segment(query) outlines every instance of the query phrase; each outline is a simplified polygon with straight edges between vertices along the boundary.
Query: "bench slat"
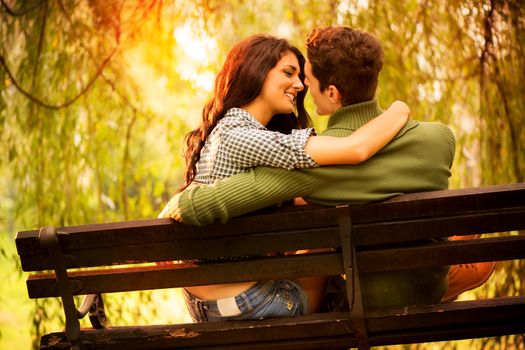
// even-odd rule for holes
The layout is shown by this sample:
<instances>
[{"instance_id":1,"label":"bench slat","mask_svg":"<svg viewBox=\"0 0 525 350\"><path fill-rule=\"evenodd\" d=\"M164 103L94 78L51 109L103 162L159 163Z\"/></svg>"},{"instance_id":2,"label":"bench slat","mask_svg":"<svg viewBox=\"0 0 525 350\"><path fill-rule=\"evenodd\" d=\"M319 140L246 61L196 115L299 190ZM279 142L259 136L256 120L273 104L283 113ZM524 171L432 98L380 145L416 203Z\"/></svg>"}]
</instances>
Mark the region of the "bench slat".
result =
<instances>
[{"instance_id":1,"label":"bench slat","mask_svg":"<svg viewBox=\"0 0 525 350\"><path fill-rule=\"evenodd\" d=\"M126 244L143 244L179 240L234 236L248 232L255 233L275 232L311 229L337 226L337 213L334 208L320 207L316 206L305 210L288 210L274 212L270 214L258 215L246 217L234 218L224 225L219 223L202 227L180 224L168 219L155 219L99 224L93 224L63 227L57 230L70 234L60 238L64 250L76 250L100 247L111 247ZM39 230L19 231L16 237L17 250L20 256L43 253L38 240Z\"/></svg>"},{"instance_id":2,"label":"bench slat","mask_svg":"<svg viewBox=\"0 0 525 350\"><path fill-rule=\"evenodd\" d=\"M525 206L514 208L464 214L463 212L457 212L453 215L439 216L428 218L420 218L409 220L382 222L375 224L357 224L351 228L356 241L356 246L382 244L386 243L407 242L426 239L456 235L502 232L516 230L524 228Z\"/></svg>"},{"instance_id":3,"label":"bench slat","mask_svg":"<svg viewBox=\"0 0 525 350\"><path fill-rule=\"evenodd\" d=\"M69 267L73 268L148 262L194 259L206 259L218 257L255 255L311 248L339 247L339 230L335 227L325 228L245 235L196 240L192 239L154 243L136 244L130 243L112 246L103 245L102 247L75 250L65 249L63 253L74 256L74 260ZM36 271L53 269L53 264L44 250L40 255L25 256L22 260L22 270L27 271Z\"/></svg>"},{"instance_id":4,"label":"bench slat","mask_svg":"<svg viewBox=\"0 0 525 350\"><path fill-rule=\"evenodd\" d=\"M297 255L275 258L277 257L224 263L209 263L198 266L185 264L166 266L150 266L110 269L78 271L69 273L70 279L80 282L82 286L73 291L74 295L131 291L151 289L157 289L230 282L238 282L258 280L269 280L287 277L302 277L340 274L344 272L341 255L337 253L323 253L312 255ZM59 296L54 274L31 275L27 281L27 286L30 298L55 297Z\"/></svg>"},{"instance_id":5,"label":"bench slat","mask_svg":"<svg viewBox=\"0 0 525 350\"><path fill-rule=\"evenodd\" d=\"M394 197L385 201L352 207L352 216L354 224L369 222L377 222L379 217L383 221L408 219L419 217L425 217L446 216L452 213L466 213L480 211L486 211L525 206L525 183L516 183L512 184L498 185L471 188L444 190L407 194Z\"/></svg>"},{"instance_id":6,"label":"bench slat","mask_svg":"<svg viewBox=\"0 0 525 350\"><path fill-rule=\"evenodd\" d=\"M410 247L403 247L387 249L369 250L362 252L358 252L357 263L360 272L387 271L391 271L407 269L418 267L423 268L440 265L450 265L477 262L521 259L525 258L525 234L518 235L492 238L483 238L479 239L441 242ZM384 263L388 260L388 264Z\"/></svg>"},{"instance_id":7,"label":"bench slat","mask_svg":"<svg viewBox=\"0 0 525 350\"><path fill-rule=\"evenodd\" d=\"M95 349L152 349L152 344L158 348L173 349L182 347L186 349L313 349L322 346L356 346L356 342L350 331L351 316L346 313L329 313L290 318L282 318L254 321L236 321L193 324L112 328L105 330L86 330L83 334L85 341L97 345ZM525 321L523 317L525 310L525 297L498 298L482 303L478 301L471 301L442 304L421 308L413 307L366 314L365 319L372 346L398 343L396 344L461 339L466 332L471 338L494 336L525 332ZM65 343L64 333L54 333L43 337L42 343L52 349L51 343Z\"/></svg>"}]
</instances>

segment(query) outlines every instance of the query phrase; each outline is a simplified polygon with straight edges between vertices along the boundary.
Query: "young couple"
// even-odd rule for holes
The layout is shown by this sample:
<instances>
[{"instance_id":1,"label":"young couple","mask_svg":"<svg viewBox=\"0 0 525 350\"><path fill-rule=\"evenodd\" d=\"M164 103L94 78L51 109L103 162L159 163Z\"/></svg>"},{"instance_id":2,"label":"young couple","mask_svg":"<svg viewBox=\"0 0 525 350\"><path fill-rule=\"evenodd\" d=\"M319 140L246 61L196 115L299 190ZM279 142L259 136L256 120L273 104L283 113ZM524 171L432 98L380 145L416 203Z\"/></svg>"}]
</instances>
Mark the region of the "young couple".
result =
<instances>
[{"instance_id":1,"label":"young couple","mask_svg":"<svg viewBox=\"0 0 525 350\"><path fill-rule=\"evenodd\" d=\"M239 215L289 199L303 197L309 202L329 205L362 203L386 198L403 193L447 189L454 153L455 141L450 129L439 123L417 122L409 119L410 112L404 103L396 102L384 113L374 97L383 60L382 46L372 35L346 27L313 29L306 41L308 58L306 62L298 49L292 46L285 40L263 35L251 37L237 44L229 53L223 68L216 78L214 96L204 108L202 125L187 135L185 183L178 194L172 198L160 215L188 223L201 225ZM317 277L291 280L251 282L186 288L184 295L192 318L197 322L298 315L318 311L326 279ZM433 268L392 273L372 273L361 276L364 302L366 307L385 307L438 302L443 296L453 299L461 291L452 285L446 296L448 268ZM310 127L310 120L303 104L307 86L310 91L320 115L330 115L327 130L317 137Z\"/></svg>"}]
</instances>

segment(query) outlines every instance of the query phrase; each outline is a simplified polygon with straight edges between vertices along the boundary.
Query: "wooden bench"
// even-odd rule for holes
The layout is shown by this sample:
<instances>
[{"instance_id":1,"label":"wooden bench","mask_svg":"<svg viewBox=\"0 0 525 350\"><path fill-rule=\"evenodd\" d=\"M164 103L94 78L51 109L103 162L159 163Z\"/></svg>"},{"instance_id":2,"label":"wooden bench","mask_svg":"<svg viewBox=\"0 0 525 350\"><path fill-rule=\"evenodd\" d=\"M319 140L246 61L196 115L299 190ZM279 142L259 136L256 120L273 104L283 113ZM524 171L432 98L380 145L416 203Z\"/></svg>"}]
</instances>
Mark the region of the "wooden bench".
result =
<instances>
[{"instance_id":1,"label":"wooden bench","mask_svg":"<svg viewBox=\"0 0 525 350\"><path fill-rule=\"evenodd\" d=\"M377 345L415 343L525 333L525 295L384 310L363 311L358 278L347 279L349 298L353 301L351 312L318 313L299 317L246 321L121 327L115 326L99 329L80 329L78 318L91 309L96 312L92 317L97 328L103 326L103 313L96 315L97 308L90 305L91 299L77 311L72 296L232 282L307 276L344 274L357 277L359 272L404 269L485 261L525 259L525 234L499 235L473 240L431 242L430 239L446 236L509 231L525 229L525 183L402 195L384 202L358 206L333 208L313 206L258 213L233 219L227 223L198 227L174 223L167 219L158 219L65 227L17 232L16 243L24 271L32 271L26 283L30 298L62 297L66 317L66 331L48 334L41 339L41 349L167 349L312 349L339 346L366 348ZM145 265L141 263L174 260L202 259L326 247L339 248L334 251L316 254L272 256L244 260L196 265L187 263L169 266Z\"/></svg>"}]
</instances>

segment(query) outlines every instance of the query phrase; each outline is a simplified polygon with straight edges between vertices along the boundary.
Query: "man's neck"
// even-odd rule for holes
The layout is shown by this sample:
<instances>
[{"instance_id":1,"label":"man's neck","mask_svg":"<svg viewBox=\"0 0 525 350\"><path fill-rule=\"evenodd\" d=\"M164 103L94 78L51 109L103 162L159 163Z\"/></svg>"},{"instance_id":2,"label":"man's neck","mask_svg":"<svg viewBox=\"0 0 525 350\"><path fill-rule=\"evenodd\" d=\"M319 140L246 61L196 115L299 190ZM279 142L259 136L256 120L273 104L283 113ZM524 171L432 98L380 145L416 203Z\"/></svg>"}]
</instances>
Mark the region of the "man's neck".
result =
<instances>
[{"instance_id":1,"label":"man's neck","mask_svg":"<svg viewBox=\"0 0 525 350\"><path fill-rule=\"evenodd\" d=\"M377 98L367 101L349 105L343 107L334 112L329 118L327 128L333 127L343 123L348 127L357 129L383 112L379 105Z\"/></svg>"}]
</instances>

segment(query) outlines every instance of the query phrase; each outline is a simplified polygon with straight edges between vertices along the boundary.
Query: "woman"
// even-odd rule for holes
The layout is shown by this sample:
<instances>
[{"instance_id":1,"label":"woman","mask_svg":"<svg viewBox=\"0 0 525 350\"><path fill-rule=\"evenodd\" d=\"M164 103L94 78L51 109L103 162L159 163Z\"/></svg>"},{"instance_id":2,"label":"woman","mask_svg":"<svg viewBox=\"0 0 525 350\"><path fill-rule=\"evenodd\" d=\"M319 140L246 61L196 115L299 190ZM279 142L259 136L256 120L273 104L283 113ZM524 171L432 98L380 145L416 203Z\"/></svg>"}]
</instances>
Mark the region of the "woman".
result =
<instances>
[{"instance_id":1,"label":"woman","mask_svg":"<svg viewBox=\"0 0 525 350\"><path fill-rule=\"evenodd\" d=\"M187 149L185 155L187 165L181 190L195 182L208 184L258 165L264 165L291 169L333 164L357 164L369 158L387 144L407 122L410 112L404 103L394 103L390 109L348 137L340 138L315 136L307 113L304 108L305 88L303 84L304 75L303 70L305 60L300 51L285 40L265 35L256 35L242 41L232 48L215 82L214 97L203 107L202 124L186 137ZM311 292L311 284L307 292L299 280L279 280L192 287L185 288L184 297L192 317L196 322L301 315L315 310L317 294ZM315 282L322 288L325 280L317 278Z\"/></svg>"}]
</instances>

